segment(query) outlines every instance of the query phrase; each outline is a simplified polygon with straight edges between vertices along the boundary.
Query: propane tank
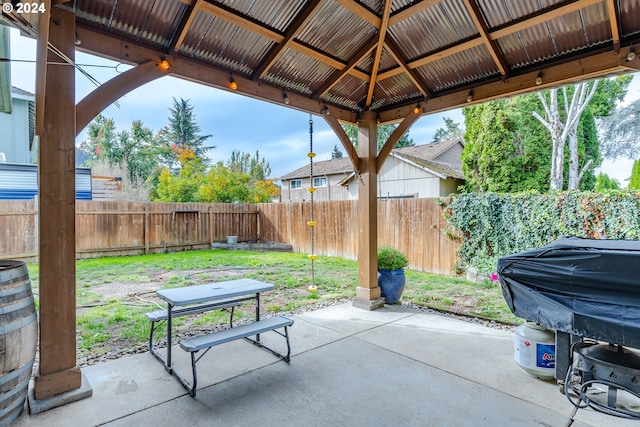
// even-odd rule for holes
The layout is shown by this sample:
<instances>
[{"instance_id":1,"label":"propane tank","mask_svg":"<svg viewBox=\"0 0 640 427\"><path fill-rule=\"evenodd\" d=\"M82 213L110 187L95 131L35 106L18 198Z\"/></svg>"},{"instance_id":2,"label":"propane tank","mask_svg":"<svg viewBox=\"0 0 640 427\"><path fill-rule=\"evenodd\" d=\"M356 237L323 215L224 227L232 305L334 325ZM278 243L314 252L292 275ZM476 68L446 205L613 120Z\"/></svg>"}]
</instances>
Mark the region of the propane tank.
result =
<instances>
[{"instance_id":1,"label":"propane tank","mask_svg":"<svg viewBox=\"0 0 640 427\"><path fill-rule=\"evenodd\" d=\"M514 358L517 364L527 373L540 379L547 380L554 379L555 367L555 332L535 322L526 321L523 325L519 326L515 329Z\"/></svg>"}]
</instances>

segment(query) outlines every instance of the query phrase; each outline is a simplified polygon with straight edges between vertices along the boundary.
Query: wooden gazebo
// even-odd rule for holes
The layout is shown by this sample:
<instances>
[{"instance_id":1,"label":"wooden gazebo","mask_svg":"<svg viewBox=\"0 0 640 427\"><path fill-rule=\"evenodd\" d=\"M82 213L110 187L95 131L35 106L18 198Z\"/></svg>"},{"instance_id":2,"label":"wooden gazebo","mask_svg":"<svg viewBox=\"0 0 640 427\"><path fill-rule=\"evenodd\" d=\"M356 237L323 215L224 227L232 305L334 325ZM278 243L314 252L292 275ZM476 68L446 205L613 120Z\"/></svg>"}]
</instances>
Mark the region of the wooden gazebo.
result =
<instances>
[{"instance_id":1,"label":"wooden gazebo","mask_svg":"<svg viewBox=\"0 0 640 427\"><path fill-rule=\"evenodd\" d=\"M1 20L38 39L36 98L36 129L40 149L39 248L40 270L40 364L34 390L35 399L43 399L79 389L82 377L76 362L74 146L76 135L103 109L133 89L162 76L171 75L322 116L339 137L358 175L359 279L354 305L371 310L383 304L377 284L376 259L377 233L376 200L376 176L397 140L422 115L600 76L621 74L640 69L640 0L548 0L544 1L464 0L48 0L38 13L21 15L4 7ZM76 49L135 66L96 89L76 105L74 68L63 64L73 64ZM378 123L399 123L379 154L376 149ZM357 153L339 122L359 125Z\"/></svg>"}]
</instances>

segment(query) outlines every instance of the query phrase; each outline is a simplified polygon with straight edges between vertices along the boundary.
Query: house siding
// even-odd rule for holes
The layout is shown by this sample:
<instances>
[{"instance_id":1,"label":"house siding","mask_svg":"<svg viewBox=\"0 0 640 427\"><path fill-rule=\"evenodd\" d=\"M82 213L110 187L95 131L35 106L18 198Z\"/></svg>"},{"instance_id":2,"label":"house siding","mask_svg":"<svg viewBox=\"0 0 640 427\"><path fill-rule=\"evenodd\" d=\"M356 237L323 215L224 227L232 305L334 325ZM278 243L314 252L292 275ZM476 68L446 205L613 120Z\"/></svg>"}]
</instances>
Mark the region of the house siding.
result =
<instances>
[{"instance_id":1,"label":"house siding","mask_svg":"<svg viewBox=\"0 0 640 427\"><path fill-rule=\"evenodd\" d=\"M29 101L22 99L13 98L13 110L11 114L4 113L0 113L0 127L3 131L0 137L0 152L4 153L7 162L22 163L32 163L32 154L29 150Z\"/></svg>"},{"instance_id":2,"label":"house siding","mask_svg":"<svg viewBox=\"0 0 640 427\"><path fill-rule=\"evenodd\" d=\"M439 197L446 197L454 193L458 192L458 187L462 186L466 183L462 180L450 178L448 179L440 181L440 188Z\"/></svg>"},{"instance_id":3,"label":"house siding","mask_svg":"<svg viewBox=\"0 0 640 427\"><path fill-rule=\"evenodd\" d=\"M393 157L389 157L385 162L378 177L378 197L382 198L393 197L432 197L440 195L440 178L408 163Z\"/></svg>"},{"instance_id":4,"label":"house siding","mask_svg":"<svg viewBox=\"0 0 640 427\"><path fill-rule=\"evenodd\" d=\"M314 176L316 178L326 177L327 181L327 186L317 187L314 196L314 201L345 200L350 198L348 189L338 184L347 174L341 173L339 174L330 174ZM280 201L285 202L299 202L308 201L310 197L309 189L310 187L310 177L285 180L281 181L281 192ZM290 189L290 182L297 180L301 180L301 188Z\"/></svg>"}]
</instances>

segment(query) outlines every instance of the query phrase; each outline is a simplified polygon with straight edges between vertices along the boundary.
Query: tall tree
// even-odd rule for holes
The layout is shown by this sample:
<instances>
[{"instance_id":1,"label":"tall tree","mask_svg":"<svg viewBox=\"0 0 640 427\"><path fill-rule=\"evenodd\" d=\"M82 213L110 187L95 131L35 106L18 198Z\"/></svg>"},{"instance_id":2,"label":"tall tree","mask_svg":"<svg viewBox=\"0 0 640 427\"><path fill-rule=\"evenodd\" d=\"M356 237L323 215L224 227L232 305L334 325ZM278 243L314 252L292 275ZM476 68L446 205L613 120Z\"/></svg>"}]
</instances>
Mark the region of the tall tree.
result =
<instances>
[{"instance_id":1,"label":"tall tree","mask_svg":"<svg viewBox=\"0 0 640 427\"><path fill-rule=\"evenodd\" d=\"M377 150L380 151L382 147L397 127L397 125L389 124L385 125L378 125L378 133ZM413 140L409 135L409 130L407 130L398 141L394 147L395 148L401 148L406 147L415 146L415 142Z\"/></svg>"},{"instance_id":2,"label":"tall tree","mask_svg":"<svg viewBox=\"0 0 640 427\"><path fill-rule=\"evenodd\" d=\"M169 164L169 160L173 153L168 146L160 144L153 135L153 131L138 120L133 121L130 130L117 132L113 119L99 115L88 125L88 139L80 143L80 149L86 156L86 166L93 167L99 165L108 167L113 166L115 170L124 171L129 179L136 182L144 182L153 173L154 169L160 166Z\"/></svg>"},{"instance_id":3,"label":"tall tree","mask_svg":"<svg viewBox=\"0 0 640 427\"><path fill-rule=\"evenodd\" d=\"M603 157L613 159L624 157L631 159L640 158L640 99L632 102L628 105L617 109L609 116L598 121L599 127L602 133L601 146Z\"/></svg>"},{"instance_id":4,"label":"tall tree","mask_svg":"<svg viewBox=\"0 0 640 427\"><path fill-rule=\"evenodd\" d=\"M257 182L264 182L271 175L271 171L270 166L268 162L264 157L261 158L259 153L256 149L255 155L251 159L249 167L249 174L251 178L251 183L253 184Z\"/></svg>"},{"instance_id":5,"label":"tall tree","mask_svg":"<svg viewBox=\"0 0 640 427\"><path fill-rule=\"evenodd\" d=\"M178 149L183 150L188 148L193 151L194 155L202 160L204 164L209 163L206 154L209 149L215 148L215 146L204 146L205 142L213 135L200 135L200 126L196 123L193 109L188 100L180 99L179 101L173 98L173 107L170 108L169 125L162 128L158 135L159 139L174 149Z\"/></svg>"},{"instance_id":6,"label":"tall tree","mask_svg":"<svg viewBox=\"0 0 640 427\"><path fill-rule=\"evenodd\" d=\"M332 150L331 159L340 159L343 157L343 153L342 152L338 147L337 143Z\"/></svg>"},{"instance_id":7,"label":"tall tree","mask_svg":"<svg viewBox=\"0 0 640 427\"><path fill-rule=\"evenodd\" d=\"M433 141L437 142L450 140L456 138L463 138L464 132L460 124L455 122L450 117L444 117L445 127L438 128L434 134Z\"/></svg>"},{"instance_id":8,"label":"tall tree","mask_svg":"<svg viewBox=\"0 0 640 427\"><path fill-rule=\"evenodd\" d=\"M489 102L463 109L466 132L464 136L465 144L462 159L467 188L472 191L514 192L530 190L544 191L548 190L550 153L550 144L543 134L544 128L530 113L539 106L536 95L524 96Z\"/></svg>"},{"instance_id":9,"label":"tall tree","mask_svg":"<svg viewBox=\"0 0 640 427\"><path fill-rule=\"evenodd\" d=\"M392 133L396 129L397 125L391 124L385 125L378 125L377 132L377 150L379 151ZM357 126L349 124L341 124L344 130L356 149L358 148L358 130ZM394 147L397 148L415 146L415 143L409 135L409 130L402 136Z\"/></svg>"},{"instance_id":10,"label":"tall tree","mask_svg":"<svg viewBox=\"0 0 640 427\"><path fill-rule=\"evenodd\" d=\"M592 147L588 149L580 146L581 142L578 129L584 119L583 114L591 114L595 117L605 117L613 113L617 101L624 99L633 76L620 76L615 78L598 80L592 83L583 83L573 86L566 86L561 89L561 96L558 100L558 89L552 89L549 93L549 103L542 91L538 95L545 109L545 120L538 113L536 117L545 125L551 134L554 145L550 183L550 189L562 189L563 177L565 168L562 164L568 159L569 163L567 189L572 190L583 188L580 181L585 177L591 181L589 185L591 189L595 183L595 178L592 173L593 169L600 162L599 145L596 132L592 132L594 126L588 123L590 138L583 143L591 143ZM581 163L580 159L581 153L591 157L592 162ZM569 151L568 157L564 155L565 144ZM592 120L588 116L586 120Z\"/></svg>"},{"instance_id":11,"label":"tall tree","mask_svg":"<svg viewBox=\"0 0 640 427\"><path fill-rule=\"evenodd\" d=\"M202 201L216 203L226 203L243 202L248 201L249 195L249 184L250 178L248 174L244 173L233 172L228 168L224 166L221 161L211 167L202 186L199 188L199 199Z\"/></svg>"},{"instance_id":12,"label":"tall tree","mask_svg":"<svg viewBox=\"0 0 640 427\"><path fill-rule=\"evenodd\" d=\"M544 108L545 115L544 119L537 111L532 114L547 128L550 134L552 145L552 157L550 183L550 190L562 190L563 186L565 151L567 144L569 151L569 190L578 190L579 176L583 171L578 172L578 127L582 114L587 107L597 88L598 81L581 83L575 86L569 102L569 88L566 86L560 89L554 88L548 91L548 96L543 92L538 92L539 99ZM564 102L559 102L559 91Z\"/></svg>"},{"instance_id":13,"label":"tall tree","mask_svg":"<svg viewBox=\"0 0 640 427\"><path fill-rule=\"evenodd\" d=\"M595 189L596 181L595 169L599 167L602 163L602 158L600 154L600 144L597 132L595 120L591 104L583 114L580 120L577 133L579 143L575 160L577 165L576 169L580 172L577 177L578 183L578 189L585 191L591 191Z\"/></svg>"},{"instance_id":14,"label":"tall tree","mask_svg":"<svg viewBox=\"0 0 640 427\"><path fill-rule=\"evenodd\" d=\"M253 157L246 153L241 152L238 150L233 150L230 158L227 162L227 168L234 173L241 173L249 175L251 184L260 181L264 181L271 175L271 171L269 163L265 158L260 156L259 151L256 151Z\"/></svg>"},{"instance_id":15,"label":"tall tree","mask_svg":"<svg viewBox=\"0 0 640 427\"><path fill-rule=\"evenodd\" d=\"M640 190L640 161L636 160L633 165L630 180L628 185L628 189L633 190Z\"/></svg>"},{"instance_id":16,"label":"tall tree","mask_svg":"<svg viewBox=\"0 0 640 427\"><path fill-rule=\"evenodd\" d=\"M617 180L610 177L606 174L601 173L597 175L595 187L595 191L599 192L603 192L609 190L620 190L620 185Z\"/></svg>"},{"instance_id":17,"label":"tall tree","mask_svg":"<svg viewBox=\"0 0 640 427\"><path fill-rule=\"evenodd\" d=\"M180 165L179 175L175 176L167 167L163 168L159 175L156 190L152 195L153 199L157 201L176 202L195 202L200 201L198 193L203 184L206 167L201 158L197 157L193 151L188 147L184 148L178 148L177 158Z\"/></svg>"},{"instance_id":18,"label":"tall tree","mask_svg":"<svg viewBox=\"0 0 640 427\"><path fill-rule=\"evenodd\" d=\"M86 155L88 164L100 158L104 158L110 163L114 162L118 155L117 150L117 132L114 120L99 114L88 126L87 130L88 135L88 139L83 141L80 145L80 150Z\"/></svg>"}]
</instances>

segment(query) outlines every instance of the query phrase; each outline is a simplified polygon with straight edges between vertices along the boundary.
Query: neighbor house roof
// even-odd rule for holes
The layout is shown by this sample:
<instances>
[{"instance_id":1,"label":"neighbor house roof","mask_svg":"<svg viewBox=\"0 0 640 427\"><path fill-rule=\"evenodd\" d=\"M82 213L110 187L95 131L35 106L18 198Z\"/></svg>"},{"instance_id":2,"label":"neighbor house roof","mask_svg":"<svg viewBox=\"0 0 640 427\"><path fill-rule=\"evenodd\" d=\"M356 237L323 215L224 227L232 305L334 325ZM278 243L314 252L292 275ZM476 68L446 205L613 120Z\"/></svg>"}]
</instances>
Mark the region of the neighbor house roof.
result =
<instances>
[{"instance_id":1,"label":"neighbor house roof","mask_svg":"<svg viewBox=\"0 0 640 427\"><path fill-rule=\"evenodd\" d=\"M424 169L432 174L444 179L448 178L452 178L464 180L465 178L463 172L459 169L452 165L445 163L424 159L411 155L392 152L391 156L414 164L418 167Z\"/></svg>"},{"instance_id":2,"label":"neighbor house roof","mask_svg":"<svg viewBox=\"0 0 640 427\"><path fill-rule=\"evenodd\" d=\"M347 174L353 172L353 166L349 158L342 158L338 159L334 159L322 161L315 161L313 164L314 175L327 175L343 173ZM310 176L310 164L308 164L287 174L279 178L282 180L286 180L302 178Z\"/></svg>"},{"instance_id":3,"label":"neighbor house roof","mask_svg":"<svg viewBox=\"0 0 640 427\"><path fill-rule=\"evenodd\" d=\"M432 160L434 159L454 146L461 143L463 147L464 145L463 139L455 138L450 140L434 142L415 146L394 149L393 152L399 155L408 155L427 160Z\"/></svg>"},{"instance_id":4,"label":"neighbor house roof","mask_svg":"<svg viewBox=\"0 0 640 427\"><path fill-rule=\"evenodd\" d=\"M461 169L454 165L433 160L443 153L457 144L465 145L461 139L453 139L445 141L429 143L416 146L399 148L392 151L391 156L414 164L418 167L422 168L442 178L448 178L465 179ZM314 176L336 174L342 173L347 175L339 184L346 182L354 175L354 169L348 158L336 159L314 162ZM280 180L288 180L310 177L310 165L308 164L281 177Z\"/></svg>"},{"instance_id":5,"label":"neighbor house roof","mask_svg":"<svg viewBox=\"0 0 640 427\"><path fill-rule=\"evenodd\" d=\"M15 86L11 86L11 93L12 97L18 99L22 99L30 101L35 101L35 96L34 94L27 91L19 88Z\"/></svg>"}]
</instances>

